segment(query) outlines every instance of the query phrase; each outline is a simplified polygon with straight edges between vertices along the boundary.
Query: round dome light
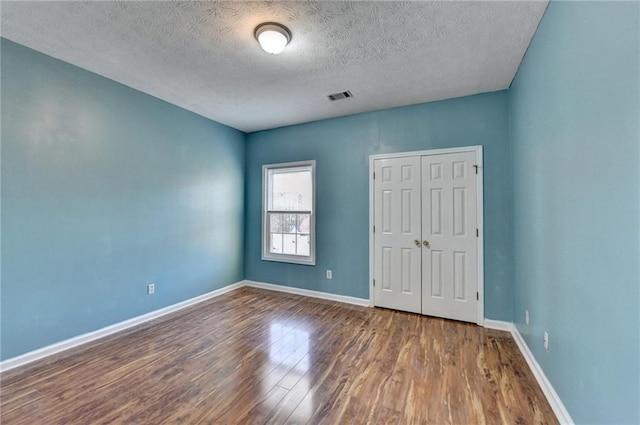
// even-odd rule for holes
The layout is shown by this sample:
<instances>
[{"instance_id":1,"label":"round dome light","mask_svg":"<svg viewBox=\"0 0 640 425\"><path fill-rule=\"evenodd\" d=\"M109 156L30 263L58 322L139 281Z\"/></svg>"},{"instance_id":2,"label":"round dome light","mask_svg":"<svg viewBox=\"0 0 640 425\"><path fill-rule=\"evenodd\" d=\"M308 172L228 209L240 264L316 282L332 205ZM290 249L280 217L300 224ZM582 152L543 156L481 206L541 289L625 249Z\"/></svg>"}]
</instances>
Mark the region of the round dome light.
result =
<instances>
[{"instance_id":1,"label":"round dome light","mask_svg":"<svg viewBox=\"0 0 640 425\"><path fill-rule=\"evenodd\" d=\"M282 52L291 39L291 33L287 28L280 24L268 22L270 23L264 23L255 28L254 33L255 37L261 46L267 53L278 54Z\"/></svg>"}]
</instances>

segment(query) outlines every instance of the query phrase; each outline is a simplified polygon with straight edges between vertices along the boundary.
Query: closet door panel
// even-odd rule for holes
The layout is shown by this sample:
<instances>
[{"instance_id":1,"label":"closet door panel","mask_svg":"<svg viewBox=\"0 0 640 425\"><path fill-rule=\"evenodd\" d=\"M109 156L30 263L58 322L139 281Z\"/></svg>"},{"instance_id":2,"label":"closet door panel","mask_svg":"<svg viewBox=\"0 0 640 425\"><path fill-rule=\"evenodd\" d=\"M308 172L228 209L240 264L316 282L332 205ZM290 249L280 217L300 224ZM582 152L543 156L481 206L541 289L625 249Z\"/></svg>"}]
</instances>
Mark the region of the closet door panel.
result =
<instances>
[{"instance_id":1,"label":"closet door panel","mask_svg":"<svg viewBox=\"0 0 640 425\"><path fill-rule=\"evenodd\" d=\"M470 152L423 156L421 160L422 176L422 287L422 314L472 322L477 321L477 247L476 224L476 194L475 153Z\"/></svg>"},{"instance_id":2,"label":"closet door panel","mask_svg":"<svg viewBox=\"0 0 640 425\"><path fill-rule=\"evenodd\" d=\"M378 306L417 313L421 312L422 271L420 238L421 232L420 156L413 157L383 159L374 161L374 224L375 228L374 237L374 304Z\"/></svg>"}]
</instances>

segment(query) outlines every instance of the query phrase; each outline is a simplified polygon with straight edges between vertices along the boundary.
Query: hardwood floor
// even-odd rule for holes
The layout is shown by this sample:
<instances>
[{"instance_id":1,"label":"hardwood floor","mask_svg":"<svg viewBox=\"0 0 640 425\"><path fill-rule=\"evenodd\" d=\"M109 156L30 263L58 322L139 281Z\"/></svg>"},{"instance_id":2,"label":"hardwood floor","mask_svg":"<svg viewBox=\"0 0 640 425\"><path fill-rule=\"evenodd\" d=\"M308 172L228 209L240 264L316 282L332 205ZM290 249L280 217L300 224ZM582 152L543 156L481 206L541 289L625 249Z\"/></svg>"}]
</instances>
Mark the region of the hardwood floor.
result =
<instances>
[{"instance_id":1,"label":"hardwood floor","mask_svg":"<svg viewBox=\"0 0 640 425\"><path fill-rule=\"evenodd\" d=\"M472 325L387 310L367 308L244 287L217 298L53 358L3 373L1 380L1 424L411 424L554 424L558 423L510 334Z\"/></svg>"}]
</instances>

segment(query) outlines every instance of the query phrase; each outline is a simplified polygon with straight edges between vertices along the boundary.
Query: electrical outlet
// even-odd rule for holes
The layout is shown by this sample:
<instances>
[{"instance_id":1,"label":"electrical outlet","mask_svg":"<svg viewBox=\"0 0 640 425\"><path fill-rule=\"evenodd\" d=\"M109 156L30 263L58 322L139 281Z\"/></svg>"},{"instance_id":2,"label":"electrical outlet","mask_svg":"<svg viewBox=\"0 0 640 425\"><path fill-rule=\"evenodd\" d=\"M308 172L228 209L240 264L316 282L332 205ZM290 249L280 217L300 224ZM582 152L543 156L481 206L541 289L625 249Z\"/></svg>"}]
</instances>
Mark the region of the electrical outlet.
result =
<instances>
[{"instance_id":1,"label":"electrical outlet","mask_svg":"<svg viewBox=\"0 0 640 425\"><path fill-rule=\"evenodd\" d=\"M549 334L546 330L544 333L544 337L543 341L544 347L546 351L549 351Z\"/></svg>"},{"instance_id":2,"label":"electrical outlet","mask_svg":"<svg viewBox=\"0 0 640 425\"><path fill-rule=\"evenodd\" d=\"M525 322L528 327L530 323L530 318L529 311L527 310L525 310Z\"/></svg>"},{"instance_id":3,"label":"electrical outlet","mask_svg":"<svg viewBox=\"0 0 640 425\"><path fill-rule=\"evenodd\" d=\"M332 279L332 270L327 270L326 273L326 278L328 279Z\"/></svg>"},{"instance_id":4,"label":"electrical outlet","mask_svg":"<svg viewBox=\"0 0 640 425\"><path fill-rule=\"evenodd\" d=\"M147 292L149 295L154 294L155 290L155 286L154 283L148 283L147 288Z\"/></svg>"}]
</instances>

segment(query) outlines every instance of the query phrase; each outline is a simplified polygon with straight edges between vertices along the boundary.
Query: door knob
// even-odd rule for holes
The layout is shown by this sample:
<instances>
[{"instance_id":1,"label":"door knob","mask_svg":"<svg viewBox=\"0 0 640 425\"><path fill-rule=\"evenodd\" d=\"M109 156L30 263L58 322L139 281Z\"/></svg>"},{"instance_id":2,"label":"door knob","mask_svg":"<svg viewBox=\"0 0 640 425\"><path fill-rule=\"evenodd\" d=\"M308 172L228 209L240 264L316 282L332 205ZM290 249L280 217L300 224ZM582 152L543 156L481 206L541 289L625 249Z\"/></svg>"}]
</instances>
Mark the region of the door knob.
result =
<instances>
[{"instance_id":1,"label":"door knob","mask_svg":"<svg viewBox=\"0 0 640 425\"><path fill-rule=\"evenodd\" d=\"M429 246L429 243L426 239L425 241L424 239L423 244L425 247Z\"/></svg>"},{"instance_id":2,"label":"door knob","mask_svg":"<svg viewBox=\"0 0 640 425\"><path fill-rule=\"evenodd\" d=\"M414 239L414 243L417 247L418 246L420 245L420 241L416 239L415 241Z\"/></svg>"}]
</instances>

